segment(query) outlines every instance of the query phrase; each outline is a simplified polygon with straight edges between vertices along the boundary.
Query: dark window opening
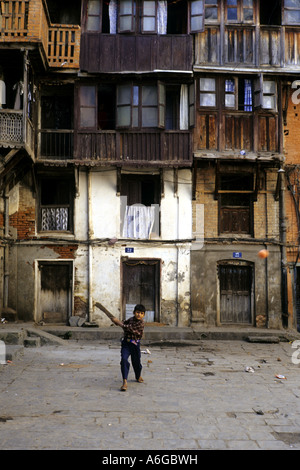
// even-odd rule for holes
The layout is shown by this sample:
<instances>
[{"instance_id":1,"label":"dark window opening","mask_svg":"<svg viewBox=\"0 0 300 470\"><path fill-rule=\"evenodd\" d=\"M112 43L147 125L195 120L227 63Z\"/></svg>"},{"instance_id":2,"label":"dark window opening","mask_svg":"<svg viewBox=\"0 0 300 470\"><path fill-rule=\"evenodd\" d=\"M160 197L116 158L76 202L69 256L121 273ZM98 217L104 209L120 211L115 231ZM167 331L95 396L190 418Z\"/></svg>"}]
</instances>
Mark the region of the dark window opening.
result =
<instances>
[{"instance_id":1,"label":"dark window opening","mask_svg":"<svg viewBox=\"0 0 300 470\"><path fill-rule=\"evenodd\" d=\"M66 88L60 89L52 87L51 89L49 86L49 91L45 90L41 99L41 125L43 129L73 129L73 88Z\"/></svg>"},{"instance_id":2,"label":"dark window opening","mask_svg":"<svg viewBox=\"0 0 300 470\"><path fill-rule=\"evenodd\" d=\"M102 33L108 34L109 32L110 34L110 30L109 11L109 2L103 1L102 6L103 10L102 11Z\"/></svg>"},{"instance_id":3,"label":"dark window opening","mask_svg":"<svg viewBox=\"0 0 300 470\"><path fill-rule=\"evenodd\" d=\"M116 91L114 86L101 86L98 90L98 129L105 130L115 130L115 97Z\"/></svg>"},{"instance_id":4,"label":"dark window opening","mask_svg":"<svg viewBox=\"0 0 300 470\"><path fill-rule=\"evenodd\" d=\"M159 204L159 176L153 175L155 176L142 175L144 176L134 175L123 175L122 180L122 195L127 196L127 205L142 204L146 206L150 206L152 204Z\"/></svg>"},{"instance_id":5,"label":"dark window opening","mask_svg":"<svg viewBox=\"0 0 300 470\"><path fill-rule=\"evenodd\" d=\"M179 130L179 124L180 120L179 116L180 110L180 87L174 87L166 87L166 111L165 109L166 119L165 126L166 130Z\"/></svg>"},{"instance_id":6,"label":"dark window opening","mask_svg":"<svg viewBox=\"0 0 300 470\"><path fill-rule=\"evenodd\" d=\"M275 0L264 0L260 2L260 24L265 25L281 25L281 1L279 0L273 1Z\"/></svg>"},{"instance_id":7,"label":"dark window opening","mask_svg":"<svg viewBox=\"0 0 300 470\"><path fill-rule=\"evenodd\" d=\"M167 29L167 34L187 34L187 1L180 1L176 2L172 1L168 1L168 6Z\"/></svg>"},{"instance_id":8,"label":"dark window opening","mask_svg":"<svg viewBox=\"0 0 300 470\"><path fill-rule=\"evenodd\" d=\"M58 24L80 25L81 7L81 0L64 0L63 2L59 0L47 0L47 5L49 13L51 19L51 23Z\"/></svg>"}]
</instances>

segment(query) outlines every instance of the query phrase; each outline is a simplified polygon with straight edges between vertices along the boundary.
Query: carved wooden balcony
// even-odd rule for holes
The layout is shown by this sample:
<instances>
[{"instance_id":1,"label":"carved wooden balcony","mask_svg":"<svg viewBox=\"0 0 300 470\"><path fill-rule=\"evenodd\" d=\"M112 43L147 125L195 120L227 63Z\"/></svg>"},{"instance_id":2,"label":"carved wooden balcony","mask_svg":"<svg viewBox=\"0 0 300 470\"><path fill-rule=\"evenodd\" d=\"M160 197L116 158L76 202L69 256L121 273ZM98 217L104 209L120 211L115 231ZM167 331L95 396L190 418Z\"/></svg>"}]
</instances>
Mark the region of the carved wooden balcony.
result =
<instances>
[{"instance_id":1,"label":"carved wooden balcony","mask_svg":"<svg viewBox=\"0 0 300 470\"><path fill-rule=\"evenodd\" d=\"M51 24L46 4L43 0L4 0L0 2L0 43L19 43L20 45L26 43L31 43L41 44L42 48L42 54L50 67L79 68L80 33L80 26L76 25L63 25Z\"/></svg>"}]
</instances>

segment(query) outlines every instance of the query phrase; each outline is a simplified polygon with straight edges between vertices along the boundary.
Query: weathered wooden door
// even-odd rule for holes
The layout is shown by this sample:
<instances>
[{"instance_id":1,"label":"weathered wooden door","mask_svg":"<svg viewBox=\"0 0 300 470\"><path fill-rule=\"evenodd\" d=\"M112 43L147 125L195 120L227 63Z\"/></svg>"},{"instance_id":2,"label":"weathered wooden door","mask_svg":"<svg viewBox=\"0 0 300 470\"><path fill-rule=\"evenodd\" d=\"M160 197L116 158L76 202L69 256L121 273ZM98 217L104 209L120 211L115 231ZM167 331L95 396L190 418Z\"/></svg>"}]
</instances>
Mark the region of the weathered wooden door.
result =
<instances>
[{"instance_id":1,"label":"weathered wooden door","mask_svg":"<svg viewBox=\"0 0 300 470\"><path fill-rule=\"evenodd\" d=\"M40 273L40 284L39 307L39 319L48 322L66 323L71 313L71 292L72 278L71 263L57 262L58 263L44 262L39 263Z\"/></svg>"},{"instance_id":2,"label":"weathered wooden door","mask_svg":"<svg viewBox=\"0 0 300 470\"><path fill-rule=\"evenodd\" d=\"M233 323L252 324L251 294L252 278L252 271L250 266L241 266L228 264L219 266L220 288L220 317L221 323Z\"/></svg>"},{"instance_id":3,"label":"weathered wooden door","mask_svg":"<svg viewBox=\"0 0 300 470\"><path fill-rule=\"evenodd\" d=\"M146 309L146 314L145 321L148 322L159 321L159 268L160 264L159 260L127 260L123 262L123 318L128 318L133 315L133 310L136 304L143 304Z\"/></svg>"}]
</instances>

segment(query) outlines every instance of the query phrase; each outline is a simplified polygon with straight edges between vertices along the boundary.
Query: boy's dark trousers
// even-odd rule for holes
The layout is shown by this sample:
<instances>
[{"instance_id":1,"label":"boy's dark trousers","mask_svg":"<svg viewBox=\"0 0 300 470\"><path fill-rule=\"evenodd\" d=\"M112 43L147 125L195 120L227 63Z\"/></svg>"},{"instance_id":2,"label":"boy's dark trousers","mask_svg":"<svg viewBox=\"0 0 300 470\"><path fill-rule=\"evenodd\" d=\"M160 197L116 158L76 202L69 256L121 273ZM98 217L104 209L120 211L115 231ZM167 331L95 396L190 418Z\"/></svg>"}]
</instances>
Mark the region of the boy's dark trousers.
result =
<instances>
[{"instance_id":1,"label":"boy's dark trousers","mask_svg":"<svg viewBox=\"0 0 300 470\"><path fill-rule=\"evenodd\" d=\"M131 360L135 375L135 377L137 380L140 378L142 369L141 360L140 343L135 344L131 342L124 338L121 344L121 371L123 380L127 379L130 367L130 364L128 360L131 355Z\"/></svg>"}]
</instances>

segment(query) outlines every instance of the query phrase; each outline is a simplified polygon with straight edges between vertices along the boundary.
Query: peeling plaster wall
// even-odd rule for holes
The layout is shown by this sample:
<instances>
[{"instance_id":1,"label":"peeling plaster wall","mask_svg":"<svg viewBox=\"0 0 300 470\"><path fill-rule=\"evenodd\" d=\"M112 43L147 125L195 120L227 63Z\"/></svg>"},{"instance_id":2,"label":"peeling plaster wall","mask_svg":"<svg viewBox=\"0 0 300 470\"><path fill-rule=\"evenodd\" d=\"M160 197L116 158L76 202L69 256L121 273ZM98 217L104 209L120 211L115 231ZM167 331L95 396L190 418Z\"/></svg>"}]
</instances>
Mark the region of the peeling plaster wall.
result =
<instances>
[{"instance_id":1,"label":"peeling plaster wall","mask_svg":"<svg viewBox=\"0 0 300 470\"><path fill-rule=\"evenodd\" d=\"M166 323L174 325L189 325L190 287L190 266L189 243L177 246L173 241L164 245L163 240L178 240L178 234L181 239L189 239L191 235L191 174L189 170L179 170L178 194L174 195L173 171L164 171L165 184L164 189L165 196L161 202L161 237L149 242L134 240L120 240L120 198L116 193L116 170L92 172L91 187L92 220L93 230L92 255L92 297L94 301L98 300L118 316L120 315L122 290L121 269L122 257L126 256L136 258L153 258L161 260L161 308L160 321ZM102 326L110 323L108 319L95 307L92 319ZM125 247L134 247L134 253L125 253ZM115 240L111 245L107 239ZM85 183L81 182L80 188L84 187ZM81 179L86 177L82 172Z\"/></svg>"},{"instance_id":2,"label":"peeling plaster wall","mask_svg":"<svg viewBox=\"0 0 300 470\"><path fill-rule=\"evenodd\" d=\"M164 170L164 197L161 201L160 213L161 233L159 237L147 241L120 239L120 226L121 200L117 192L117 171L107 168L91 170L89 178L85 170L79 171L78 194L74 201L74 234L69 234L56 232L44 234L36 231L37 224L33 217L36 202L28 185L21 183L15 187L10 196L10 233L15 242L10 251L9 303L18 313L18 318L24 321L40 320L39 297L39 274L37 266L40 260L68 260L73 263L72 303L73 309L72 314L84 316L90 314L90 321L96 321L100 326L109 325L109 320L92 304L98 300L116 315L120 316L122 297L121 263L124 256L144 259L151 258L159 259L161 263L160 286L160 321L172 325L188 325L190 318L190 240L192 233L191 182L191 170L178 170L178 192L174 194L174 171ZM25 238L22 242L17 240L20 223L31 230L23 231ZM125 253L125 247L134 247L134 253Z\"/></svg>"}]
</instances>

